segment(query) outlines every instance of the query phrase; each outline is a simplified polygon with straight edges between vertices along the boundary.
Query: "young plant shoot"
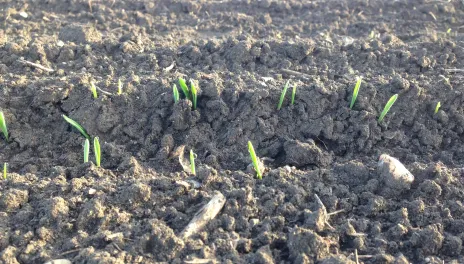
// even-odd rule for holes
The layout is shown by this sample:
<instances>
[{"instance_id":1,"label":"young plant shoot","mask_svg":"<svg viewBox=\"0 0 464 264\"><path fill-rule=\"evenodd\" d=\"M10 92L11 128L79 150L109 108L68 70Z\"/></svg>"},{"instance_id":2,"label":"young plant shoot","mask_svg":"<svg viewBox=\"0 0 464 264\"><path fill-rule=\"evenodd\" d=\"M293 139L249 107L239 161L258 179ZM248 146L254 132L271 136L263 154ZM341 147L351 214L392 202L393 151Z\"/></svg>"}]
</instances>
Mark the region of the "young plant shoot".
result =
<instances>
[{"instance_id":1,"label":"young plant shoot","mask_svg":"<svg viewBox=\"0 0 464 264\"><path fill-rule=\"evenodd\" d=\"M438 102L436 105L435 109L434 114L437 114L441 106L441 102Z\"/></svg>"},{"instance_id":2,"label":"young plant shoot","mask_svg":"<svg viewBox=\"0 0 464 264\"><path fill-rule=\"evenodd\" d=\"M9 136L7 127L6 122L3 111L0 111L0 129L1 129L4 136L7 142Z\"/></svg>"},{"instance_id":3,"label":"young plant shoot","mask_svg":"<svg viewBox=\"0 0 464 264\"><path fill-rule=\"evenodd\" d=\"M378 120L379 123L383 120L385 116L389 111L393 104L394 104L398 97L398 94L395 94L389 99L382 112Z\"/></svg>"},{"instance_id":4,"label":"young plant shoot","mask_svg":"<svg viewBox=\"0 0 464 264\"><path fill-rule=\"evenodd\" d=\"M289 85L289 81L288 80L284 87L281 93L280 99L277 107L277 110L280 110L282 106L285 96L286 93Z\"/></svg>"},{"instance_id":5,"label":"young plant shoot","mask_svg":"<svg viewBox=\"0 0 464 264\"><path fill-rule=\"evenodd\" d=\"M252 163L257 174L257 178L260 179L262 179L262 174L259 168L259 164L258 157L257 157L252 144L251 141L248 141L248 148L252 162Z\"/></svg>"},{"instance_id":6,"label":"young plant shoot","mask_svg":"<svg viewBox=\"0 0 464 264\"><path fill-rule=\"evenodd\" d=\"M94 137L94 146L95 162L97 167L100 167L101 157L101 153L99 139L98 137Z\"/></svg>"},{"instance_id":7,"label":"young plant shoot","mask_svg":"<svg viewBox=\"0 0 464 264\"><path fill-rule=\"evenodd\" d=\"M185 98L190 99L188 86L187 85L184 79L183 78L179 78L179 84L185 96Z\"/></svg>"},{"instance_id":8,"label":"young plant shoot","mask_svg":"<svg viewBox=\"0 0 464 264\"><path fill-rule=\"evenodd\" d=\"M90 137L88 133L86 131L80 124L63 114L64 115L62 115L65 120L80 132L85 138L90 139Z\"/></svg>"},{"instance_id":9,"label":"young plant shoot","mask_svg":"<svg viewBox=\"0 0 464 264\"><path fill-rule=\"evenodd\" d=\"M352 97L350 105L350 109L352 109L357 98L358 94L362 79L363 78L359 77L358 76L357 81L354 88Z\"/></svg>"},{"instance_id":10,"label":"young plant shoot","mask_svg":"<svg viewBox=\"0 0 464 264\"><path fill-rule=\"evenodd\" d=\"M293 87L291 101L291 105L294 105L295 97L296 96L297 84L295 83Z\"/></svg>"},{"instance_id":11,"label":"young plant shoot","mask_svg":"<svg viewBox=\"0 0 464 264\"><path fill-rule=\"evenodd\" d=\"M7 169L8 163L5 162L3 168L3 179L6 180L7 178Z\"/></svg>"},{"instance_id":12,"label":"young plant shoot","mask_svg":"<svg viewBox=\"0 0 464 264\"><path fill-rule=\"evenodd\" d=\"M122 93L123 88L123 84L120 78L118 80L118 88L117 95L121 95Z\"/></svg>"},{"instance_id":13,"label":"young plant shoot","mask_svg":"<svg viewBox=\"0 0 464 264\"><path fill-rule=\"evenodd\" d=\"M197 90L192 80L191 83L191 95L193 106L193 110L196 110L197 106Z\"/></svg>"},{"instance_id":14,"label":"young plant shoot","mask_svg":"<svg viewBox=\"0 0 464 264\"><path fill-rule=\"evenodd\" d=\"M86 138L84 144L84 163L88 163L89 161L90 144L89 139Z\"/></svg>"},{"instance_id":15,"label":"young plant shoot","mask_svg":"<svg viewBox=\"0 0 464 264\"><path fill-rule=\"evenodd\" d=\"M190 159L191 173L194 175L196 175L195 164L195 155L193 151L191 149L190 152Z\"/></svg>"},{"instance_id":16,"label":"young plant shoot","mask_svg":"<svg viewBox=\"0 0 464 264\"><path fill-rule=\"evenodd\" d=\"M173 86L173 93L174 103L177 103L179 100L179 92L175 83Z\"/></svg>"},{"instance_id":17,"label":"young plant shoot","mask_svg":"<svg viewBox=\"0 0 464 264\"><path fill-rule=\"evenodd\" d=\"M92 93L94 99L97 99L98 98L97 89L94 82L92 80L90 84L91 85L90 89Z\"/></svg>"}]
</instances>

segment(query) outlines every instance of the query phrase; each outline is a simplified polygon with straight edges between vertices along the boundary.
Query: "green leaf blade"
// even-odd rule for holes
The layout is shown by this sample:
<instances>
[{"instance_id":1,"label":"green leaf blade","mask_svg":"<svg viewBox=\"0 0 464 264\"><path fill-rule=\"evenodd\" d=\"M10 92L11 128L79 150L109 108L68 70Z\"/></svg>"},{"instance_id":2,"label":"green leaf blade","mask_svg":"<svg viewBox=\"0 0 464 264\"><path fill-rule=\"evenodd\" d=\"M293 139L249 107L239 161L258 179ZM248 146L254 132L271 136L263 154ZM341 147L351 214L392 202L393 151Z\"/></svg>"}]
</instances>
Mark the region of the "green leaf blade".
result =
<instances>
[{"instance_id":1,"label":"green leaf blade","mask_svg":"<svg viewBox=\"0 0 464 264\"><path fill-rule=\"evenodd\" d=\"M190 150L190 157L191 173L194 175L196 175L195 162L195 155L193 151L194 150Z\"/></svg>"},{"instance_id":2,"label":"green leaf blade","mask_svg":"<svg viewBox=\"0 0 464 264\"><path fill-rule=\"evenodd\" d=\"M441 102L438 102L436 105L435 109L434 114L437 114L441 106Z\"/></svg>"},{"instance_id":3,"label":"green leaf blade","mask_svg":"<svg viewBox=\"0 0 464 264\"><path fill-rule=\"evenodd\" d=\"M98 167L100 167L101 157L101 151L100 146L99 139L98 137L94 137L94 150L96 165Z\"/></svg>"},{"instance_id":4,"label":"green leaf blade","mask_svg":"<svg viewBox=\"0 0 464 264\"><path fill-rule=\"evenodd\" d=\"M282 106L289 84L289 82L288 80L284 87L281 93L281 94L277 108L277 110L280 110Z\"/></svg>"},{"instance_id":5,"label":"green leaf blade","mask_svg":"<svg viewBox=\"0 0 464 264\"><path fill-rule=\"evenodd\" d=\"M258 158L257 157L255 151L251 142L252 141L248 141L248 148L252 162L253 165L257 174L257 178L260 179L262 179L262 174L259 168Z\"/></svg>"},{"instance_id":6,"label":"green leaf blade","mask_svg":"<svg viewBox=\"0 0 464 264\"><path fill-rule=\"evenodd\" d=\"M197 90L193 82L191 82L191 90L192 96L193 110L196 110L197 106Z\"/></svg>"},{"instance_id":7,"label":"green leaf blade","mask_svg":"<svg viewBox=\"0 0 464 264\"><path fill-rule=\"evenodd\" d=\"M297 84L295 83L293 87L291 101L291 105L294 105L295 97L296 96Z\"/></svg>"},{"instance_id":8,"label":"green leaf blade","mask_svg":"<svg viewBox=\"0 0 464 264\"><path fill-rule=\"evenodd\" d=\"M187 85L184 79L183 78L179 78L179 84L185 96L185 98L190 99L189 90Z\"/></svg>"},{"instance_id":9,"label":"green leaf blade","mask_svg":"<svg viewBox=\"0 0 464 264\"><path fill-rule=\"evenodd\" d=\"M353 91L353 94L350 105L350 109L352 109L357 98L360 87L361 86L362 78L358 77L356 82L355 87Z\"/></svg>"},{"instance_id":10,"label":"green leaf blade","mask_svg":"<svg viewBox=\"0 0 464 264\"><path fill-rule=\"evenodd\" d=\"M177 103L179 100L179 92L177 87L176 84L174 84L172 90L173 88L173 95L174 103Z\"/></svg>"},{"instance_id":11,"label":"green leaf blade","mask_svg":"<svg viewBox=\"0 0 464 264\"><path fill-rule=\"evenodd\" d=\"M79 131L84 137L90 140L90 136L89 135L83 127L78 123L72 119L63 114L62 116L65 120L66 121Z\"/></svg>"},{"instance_id":12,"label":"green leaf blade","mask_svg":"<svg viewBox=\"0 0 464 264\"><path fill-rule=\"evenodd\" d=\"M8 142L9 138L8 130L7 128L6 119L5 119L3 111L0 111L0 129L1 129L4 136L7 142Z\"/></svg>"},{"instance_id":13,"label":"green leaf blade","mask_svg":"<svg viewBox=\"0 0 464 264\"><path fill-rule=\"evenodd\" d=\"M389 99L382 112L380 116L379 117L378 121L379 123L383 120L385 116L389 111L393 104L394 104L398 97L398 94L395 94Z\"/></svg>"}]
</instances>

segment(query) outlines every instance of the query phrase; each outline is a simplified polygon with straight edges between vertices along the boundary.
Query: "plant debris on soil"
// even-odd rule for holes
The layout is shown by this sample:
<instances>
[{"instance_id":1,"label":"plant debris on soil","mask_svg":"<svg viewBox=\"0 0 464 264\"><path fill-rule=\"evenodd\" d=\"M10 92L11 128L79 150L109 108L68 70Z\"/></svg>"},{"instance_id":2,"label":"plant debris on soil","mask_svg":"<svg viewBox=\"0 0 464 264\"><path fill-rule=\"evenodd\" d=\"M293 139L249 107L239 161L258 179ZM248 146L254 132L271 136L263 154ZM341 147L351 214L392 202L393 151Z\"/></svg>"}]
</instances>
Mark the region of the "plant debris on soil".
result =
<instances>
[{"instance_id":1,"label":"plant debris on soil","mask_svg":"<svg viewBox=\"0 0 464 264\"><path fill-rule=\"evenodd\" d=\"M0 263L45 263L59 259L64 263L372 263L464 263L464 18L464 1L401 0L253 1L217 0L5 0L0 2L0 109L4 114L9 136L0 140L0 163L8 163L7 179L0 181ZM67 115L84 127L90 138L100 138L101 168L91 162L83 163L83 136L61 117ZM195 105L182 94L175 104L172 87L181 77L196 87ZM288 92L280 110L276 110L284 84L288 82L299 87L292 105ZM252 141L263 177L258 180L248 152L247 142ZM377 121L385 104L396 93L399 97L381 123ZM394 158L405 166L379 170L386 157ZM364 80L352 110L350 104L357 76ZM188 153L195 151L195 174L191 172ZM89 88L93 82L99 94L94 99ZM408 173L389 177L400 169ZM435 112L438 101L442 106Z\"/></svg>"}]
</instances>

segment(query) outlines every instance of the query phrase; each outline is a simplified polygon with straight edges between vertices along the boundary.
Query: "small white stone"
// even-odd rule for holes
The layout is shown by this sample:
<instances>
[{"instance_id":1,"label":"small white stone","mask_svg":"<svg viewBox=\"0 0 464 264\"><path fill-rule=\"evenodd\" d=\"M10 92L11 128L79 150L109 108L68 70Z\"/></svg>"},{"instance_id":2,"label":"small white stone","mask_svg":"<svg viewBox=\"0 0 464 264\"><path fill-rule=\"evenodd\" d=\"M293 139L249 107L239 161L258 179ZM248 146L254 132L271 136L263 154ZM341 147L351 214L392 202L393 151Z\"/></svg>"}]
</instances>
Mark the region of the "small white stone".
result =
<instances>
[{"instance_id":1,"label":"small white stone","mask_svg":"<svg viewBox=\"0 0 464 264\"><path fill-rule=\"evenodd\" d=\"M90 195L94 195L96 192L96 190L92 188L90 190L89 188L88 194Z\"/></svg>"},{"instance_id":2,"label":"small white stone","mask_svg":"<svg viewBox=\"0 0 464 264\"><path fill-rule=\"evenodd\" d=\"M19 12L19 15L24 18L28 18L28 14L26 12L22 11L23 12Z\"/></svg>"},{"instance_id":3,"label":"small white stone","mask_svg":"<svg viewBox=\"0 0 464 264\"><path fill-rule=\"evenodd\" d=\"M63 41L59 40L57 42L57 46L59 47L63 47L65 43Z\"/></svg>"},{"instance_id":4,"label":"small white stone","mask_svg":"<svg viewBox=\"0 0 464 264\"><path fill-rule=\"evenodd\" d=\"M404 189L410 189L411 184L414 180L414 177L399 160L390 156L386 154L382 154L379 159L378 165L378 169L380 176L383 180L386 186L395 189L399 190Z\"/></svg>"}]
</instances>

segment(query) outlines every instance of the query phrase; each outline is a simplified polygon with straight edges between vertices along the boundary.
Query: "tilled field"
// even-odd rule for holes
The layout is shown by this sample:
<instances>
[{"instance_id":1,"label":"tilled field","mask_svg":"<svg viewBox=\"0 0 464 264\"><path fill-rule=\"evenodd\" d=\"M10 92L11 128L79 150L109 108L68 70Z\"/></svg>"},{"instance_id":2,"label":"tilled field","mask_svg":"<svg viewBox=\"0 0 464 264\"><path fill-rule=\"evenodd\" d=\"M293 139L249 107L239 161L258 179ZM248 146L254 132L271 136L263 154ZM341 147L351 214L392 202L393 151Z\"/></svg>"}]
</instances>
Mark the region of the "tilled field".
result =
<instances>
[{"instance_id":1,"label":"tilled field","mask_svg":"<svg viewBox=\"0 0 464 264\"><path fill-rule=\"evenodd\" d=\"M0 181L0 263L42 263L65 258L74 263L267 263L464 263L462 244L464 237L464 106L464 1L420 0L237 1L139 0L3 0L0 4L0 108L8 125L9 139L0 138L0 162L7 163L7 179ZM394 189L378 167L381 153L397 158L415 176L411 186ZM82 125L92 138L99 136L102 154L101 167L95 165L92 143L90 162L83 163L84 137L62 118L64 114ZM212 198L219 213L203 227L190 232L186 228L191 220L199 217ZM198 87L196 110L180 89L179 77ZM250 140L262 164L263 179L257 179L246 145ZM398 98L382 121L377 120L389 98L398 93ZM357 77L363 78L354 107L349 108ZM191 149L196 155L196 174L191 173L187 160ZM289 80L289 87L281 109L276 109L283 88ZM172 85L177 85L181 100L174 104ZM97 87L98 98L92 97L92 83ZM295 84L297 88L294 104L290 99Z\"/></svg>"}]
</instances>

